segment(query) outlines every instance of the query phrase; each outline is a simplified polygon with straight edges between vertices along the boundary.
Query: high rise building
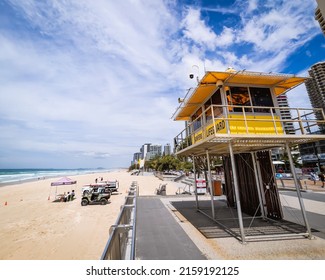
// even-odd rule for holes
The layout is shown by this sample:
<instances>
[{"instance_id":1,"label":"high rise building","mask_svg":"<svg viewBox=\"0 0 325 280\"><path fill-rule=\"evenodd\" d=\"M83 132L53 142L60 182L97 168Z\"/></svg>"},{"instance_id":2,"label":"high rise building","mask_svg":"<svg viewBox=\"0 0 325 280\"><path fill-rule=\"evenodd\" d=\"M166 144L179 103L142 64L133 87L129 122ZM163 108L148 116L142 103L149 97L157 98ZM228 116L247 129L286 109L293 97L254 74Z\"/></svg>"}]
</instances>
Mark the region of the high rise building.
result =
<instances>
[{"instance_id":1,"label":"high rise building","mask_svg":"<svg viewBox=\"0 0 325 280\"><path fill-rule=\"evenodd\" d=\"M144 161L148 161L156 157L156 156L169 155L171 154L171 148L170 144L166 144L164 147L164 153L162 153L162 145L158 144L157 145L155 144L147 143L142 145L139 152L133 154L133 160L131 161L131 165L139 163L140 160L144 162Z\"/></svg>"},{"instance_id":2,"label":"high rise building","mask_svg":"<svg viewBox=\"0 0 325 280\"><path fill-rule=\"evenodd\" d=\"M171 148L170 144L167 143L164 147L164 154L165 156L170 155L171 155Z\"/></svg>"},{"instance_id":3,"label":"high rise building","mask_svg":"<svg viewBox=\"0 0 325 280\"><path fill-rule=\"evenodd\" d=\"M312 107L315 108L322 108L325 113L325 62L320 62L311 66L309 73L310 79L305 82L306 87ZM319 141L312 143L308 143L299 145L300 152L301 156L304 166L318 167L318 169L325 165L325 141ZM325 127L320 126L318 131L313 131L312 133L325 133ZM321 115L315 116L321 120Z\"/></svg>"},{"instance_id":4,"label":"high rise building","mask_svg":"<svg viewBox=\"0 0 325 280\"><path fill-rule=\"evenodd\" d=\"M289 107L287 95L285 94L283 94L277 97L278 106L281 107ZM289 122L285 122L284 124L284 128L287 134L295 134L295 131L293 123ZM291 110L281 109L280 113L282 119L288 119L288 120L292 119L292 117L290 111Z\"/></svg>"},{"instance_id":5,"label":"high rise building","mask_svg":"<svg viewBox=\"0 0 325 280\"><path fill-rule=\"evenodd\" d=\"M142 154L141 152L136 152L138 153L134 153L133 158L133 160L131 164L137 164L141 158Z\"/></svg>"},{"instance_id":6,"label":"high rise building","mask_svg":"<svg viewBox=\"0 0 325 280\"><path fill-rule=\"evenodd\" d=\"M152 159L157 156L161 156L162 154L162 145L152 145L151 143L148 153L146 155L145 159L148 160Z\"/></svg>"},{"instance_id":7,"label":"high rise building","mask_svg":"<svg viewBox=\"0 0 325 280\"><path fill-rule=\"evenodd\" d=\"M285 93L277 97L278 108L279 107L289 107L288 99L286 94ZM280 160L284 153L284 149L282 148L276 148L272 149L272 159L275 160ZM295 131L293 123L289 122L285 122L284 124L284 128L286 132L286 134L295 134ZM282 119L288 119L288 120L292 119L291 113L290 110L285 109L281 109L280 114Z\"/></svg>"},{"instance_id":8,"label":"high rise building","mask_svg":"<svg viewBox=\"0 0 325 280\"><path fill-rule=\"evenodd\" d=\"M142 146L140 149L141 155L141 159L146 159L147 153L150 152L150 146L151 144L149 143L147 143L143 145Z\"/></svg>"},{"instance_id":9,"label":"high rise building","mask_svg":"<svg viewBox=\"0 0 325 280\"><path fill-rule=\"evenodd\" d=\"M324 113L325 111L325 62L320 62L311 66L310 70L308 71L309 73L310 79L305 82L305 83L310 100L311 104L313 108L323 108ZM322 127L321 130L325 130Z\"/></svg>"},{"instance_id":10,"label":"high rise building","mask_svg":"<svg viewBox=\"0 0 325 280\"><path fill-rule=\"evenodd\" d=\"M316 0L318 5L318 6L315 11L315 21L316 19L319 23L321 29L324 35L325 35L325 2L324 0Z\"/></svg>"}]
</instances>

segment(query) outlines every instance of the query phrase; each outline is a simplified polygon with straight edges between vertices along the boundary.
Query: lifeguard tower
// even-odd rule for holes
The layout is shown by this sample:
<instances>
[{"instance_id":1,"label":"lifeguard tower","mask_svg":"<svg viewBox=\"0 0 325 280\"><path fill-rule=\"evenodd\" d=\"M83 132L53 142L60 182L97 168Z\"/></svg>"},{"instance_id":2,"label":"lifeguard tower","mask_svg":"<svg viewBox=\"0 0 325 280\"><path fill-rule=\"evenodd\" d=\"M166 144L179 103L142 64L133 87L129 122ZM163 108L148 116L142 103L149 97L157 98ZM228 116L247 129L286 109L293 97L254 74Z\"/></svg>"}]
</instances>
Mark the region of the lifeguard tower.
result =
<instances>
[{"instance_id":1,"label":"lifeguard tower","mask_svg":"<svg viewBox=\"0 0 325 280\"><path fill-rule=\"evenodd\" d=\"M300 235L311 238L311 230L307 220L303 201L300 191L300 182L297 177L291 153L291 148L299 144L317 141L325 139L324 135L312 133L319 126L324 125L324 114L322 109L279 107L276 97L303 83L307 78L284 74L266 73L243 71L228 70L224 72L207 72L194 89L190 89L184 98L179 100L180 104L173 117L177 121L185 121L185 129L175 137L174 144L175 154L179 156L191 157L194 163L196 157L205 157L208 165L208 184L211 195L211 210L208 214L200 209L196 195L197 210L208 216L221 225L215 211L210 165L210 156L222 156L225 173L224 192L226 196L228 205L236 209L239 228L239 232L231 232L243 242L264 238L283 238ZM253 216L257 216L266 221L281 221L283 216L270 149L283 147L288 155L291 170L306 230L300 232L275 234L252 234L244 227L243 218L243 213Z\"/></svg>"}]
</instances>

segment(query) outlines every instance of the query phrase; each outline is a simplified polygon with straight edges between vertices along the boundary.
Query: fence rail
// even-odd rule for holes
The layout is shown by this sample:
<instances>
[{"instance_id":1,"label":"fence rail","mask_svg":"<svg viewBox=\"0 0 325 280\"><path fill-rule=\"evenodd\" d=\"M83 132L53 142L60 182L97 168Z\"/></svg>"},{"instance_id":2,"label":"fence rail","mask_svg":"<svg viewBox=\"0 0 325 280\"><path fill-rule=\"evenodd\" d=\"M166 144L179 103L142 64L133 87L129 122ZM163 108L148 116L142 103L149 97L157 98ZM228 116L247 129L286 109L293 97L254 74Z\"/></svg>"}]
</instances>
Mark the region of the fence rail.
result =
<instances>
[{"instance_id":1,"label":"fence rail","mask_svg":"<svg viewBox=\"0 0 325 280\"><path fill-rule=\"evenodd\" d=\"M138 184L134 181L129 188L128 195L126 196L124 205L121 206L121 210L115 224L111 226L109 238L102 255L100 260L134 260L135 256L135 243L136 221L136 198L138 194Z\"/></svg>"},{"instance_id":2,"label":"fence rail","mask_svg":"<svg viewBox=\"0 0 325 280\"><path fill-rule=\"evenodd\" d=\"M320 128L324 129L325 125L325 116L322 108L301 108L279 107L245 106L225 105L211 105L202 112L198 117L187 124L186 128L177 135L174 139L175 152L180 151L196 143L213 135L216 137L239 135L277 135L280 137L295 135L305 136L315 133ZM282 114L288 116L282 118Z\"/></svg>"}]
</instances>

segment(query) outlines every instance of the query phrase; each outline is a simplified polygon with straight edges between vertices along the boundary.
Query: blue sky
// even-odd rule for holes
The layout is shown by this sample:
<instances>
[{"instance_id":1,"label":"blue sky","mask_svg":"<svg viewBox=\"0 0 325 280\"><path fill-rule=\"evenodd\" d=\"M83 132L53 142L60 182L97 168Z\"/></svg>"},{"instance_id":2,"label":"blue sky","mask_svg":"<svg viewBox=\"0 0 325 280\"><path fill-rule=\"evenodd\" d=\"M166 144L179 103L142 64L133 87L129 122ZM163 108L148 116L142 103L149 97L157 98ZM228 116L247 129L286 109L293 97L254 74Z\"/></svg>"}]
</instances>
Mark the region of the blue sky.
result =
<instances>
[{"instance_id":1,"label":"blue sky","mask_svg":"<svg viewBox=\"0 0 325 280\"><path fill-rule=\"evenodd\" d=\"M288 73L306 76L311 65L325 59L325 39L314 16L316 0L264 1L191 1L129 0L121 1L99 0L94 1L84 0L39 1L25 0L0 0L0 168L47 167L59 168L98 167L128 167L133 155L145 143L161 144L172 143L173 138L183 129L183 122L175 122L171 118L177 106L177 99L184 96L188 88L195 86L194 81L188 78L189 73L195 71L202 77L205 69L222 71L231 66L238 70L262 71ZM310 107L305 87L301 86L288 94L290 107Z\"/></svg>"}]
</instances>

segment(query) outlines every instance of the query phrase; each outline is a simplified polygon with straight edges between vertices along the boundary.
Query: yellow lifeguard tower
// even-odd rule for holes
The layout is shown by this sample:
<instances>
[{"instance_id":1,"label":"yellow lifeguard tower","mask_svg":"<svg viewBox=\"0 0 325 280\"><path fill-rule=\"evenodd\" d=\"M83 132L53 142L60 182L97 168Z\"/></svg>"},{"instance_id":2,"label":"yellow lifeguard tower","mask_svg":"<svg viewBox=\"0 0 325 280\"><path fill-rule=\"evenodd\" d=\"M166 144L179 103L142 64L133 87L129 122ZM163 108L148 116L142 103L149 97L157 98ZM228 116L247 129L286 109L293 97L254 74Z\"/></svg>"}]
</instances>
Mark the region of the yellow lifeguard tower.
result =
<instances>
[{"instance_id":1,"label":"yellow lifeguard tower","mask_svg":"<svg viewBox=\"0 0 325 280\"><path fill-rule=\"evenodd\" d=\"M261 236L248 234L244 228L242 212L253 216L257 214L264 219L281 220L283 217L270 150L282 146L287 152L294 181L306 229L301 235L311 238L311 230L308 223L302 198L300 192L300 183L295 172L291 151L291 147L303 143L324 140L325 135L310 133L315 127L324 125L324 114L322 109L279 107L276 97L303 83L308 78L293 75L229 70L222 72L212 71L206 73L195 88L188 91L185 98L179 100L180 104L173 117L177 121L185 121L185 129L175 137L174 142L175 155L192 157L194 162L195 157L203 157L207 158L209 178L208 182L211 195L211 218L217 222L214 208L212 183L209 156L222 156L225 173L225 191L228 205L236 208L240 232L237 237L243 242L254 239L261 238ZM274 236L263 234L263 238L273 238ZM279 237L288 237L292 234L287 233ZM197 208L199 212L198 199L196 195ZM297 236L297 232L292 235Z\"/></svg>"}]
</instances>

